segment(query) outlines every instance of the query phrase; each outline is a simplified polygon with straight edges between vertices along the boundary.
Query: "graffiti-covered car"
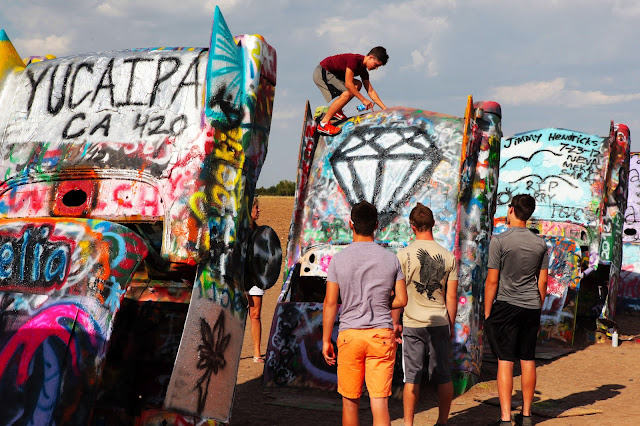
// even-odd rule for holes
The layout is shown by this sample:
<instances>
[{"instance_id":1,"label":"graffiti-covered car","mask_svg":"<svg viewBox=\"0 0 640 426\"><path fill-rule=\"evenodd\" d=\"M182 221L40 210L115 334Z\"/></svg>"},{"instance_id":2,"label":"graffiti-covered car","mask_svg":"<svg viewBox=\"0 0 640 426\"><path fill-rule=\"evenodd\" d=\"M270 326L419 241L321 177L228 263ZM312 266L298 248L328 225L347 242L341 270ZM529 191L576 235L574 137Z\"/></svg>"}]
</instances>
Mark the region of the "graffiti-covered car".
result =
<instances>
[{"instance_id":1,"label":"graffiti-covered car","mask_svg":"<svg viewBox=\"0 0 640 426\"><path fill-rule=\"evenodd\" d=\"M498 202L494 233L504 232L508 205L515 194L530 194L536 199L536 209L528 224L529 228L544 238L549 249L549 268L547 296L543 305L539 338L540 342L573 344L577 317L581 315L599 317L599 323L607 329L615 315L622 254L623 215L626 207L629 161L630 134L627 125L611 123L609 135L604 137L558 128L541 129L517 134L502 140Z\"/></svg>"},{"instance_id":2,"label":"graffiti-covered car","mask_svg":"<svg viewBox=\"0 0 640 426\"><path fill-rule=\"evenodd\" d=\"M624 220L623 239L623 255L622 266L620 274L620 284L618 294L618 309L623 312L634 313L640 312L640 153L631 153L630 160L628 186L628 197Z\"/></svg>"},{"instance_id":3,"label":"graffiti-covered car","mask_svg":"<svg viewBox=\"0 0 640 426\"><path fill-rule=\"evenodd\" d=\"M408 219L411 209L419 202L431 208L436 219L433 236L442 245L455 253L459 264L458 312L454 345L454 383L458 392L462 392L477 380L481 361L482 345L480 316L482 292L486 275L486 261L496 199L501 120L500 106L494 102L473 103L470 97L464 118L416 109L392 108L353 117L341 125L341 135L330 138L315 133L316 122L307 104L299 156L296 193L288 244L283 286L274 315L268 345L264 382L267 386L286 385L336 389L336 369L327 365L322 355L322 304L324 297L328 264L332 256L352 241L352 235L348 224L352 205L365 199L375 205L379 213L379 225L375 240L393 252L405 247L413 238ZM337 322L333 334L334 343L337 336Z\"/></svg>"},{"instance_id":4,"label":"graffiti-covered car","mask_svg":"<svg viewBox=\"0 0 640 426\"><path fill-rule=\"evenodd\" d=\"M246 317L245 283L258 272L246 265L245 258L251 257L249 212L257 180L266 154L276 79L276 51L259 36L232 36L217 7L209 48L146 48L57 58L47 57L22 60L2 30L0 44L0 391L0 424L139 424L181 421L177 412L205 419L229 420Z\"/></svg>"}]
</instances>

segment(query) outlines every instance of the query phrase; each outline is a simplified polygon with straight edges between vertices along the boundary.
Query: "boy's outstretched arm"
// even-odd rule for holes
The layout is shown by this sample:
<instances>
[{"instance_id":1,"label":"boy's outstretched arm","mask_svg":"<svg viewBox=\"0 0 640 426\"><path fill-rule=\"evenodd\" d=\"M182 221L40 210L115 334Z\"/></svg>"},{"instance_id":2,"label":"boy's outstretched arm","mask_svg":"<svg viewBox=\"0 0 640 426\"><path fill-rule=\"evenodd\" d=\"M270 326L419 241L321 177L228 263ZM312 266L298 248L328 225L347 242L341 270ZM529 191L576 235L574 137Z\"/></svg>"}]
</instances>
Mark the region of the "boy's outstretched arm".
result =
<instances>
[{"instance_id":1,"label":"boy's outstretched arm","mask_svg":"<svg viewBox=\"0 0 640 426\"><path fill-rule=\"evenodd\" d=\"M374 89L370 81L368 80L363 80L363 85L365 88L369 96L380 108L385 109L386 109L386 107L379 97L377 93ZM373 107L370 108L373 109Z\"/></svg>"},{"instance_id":2,"label":"boy's outstretched arm","mask_svg":"<svg viewBox=\"0 0 640 426\"><path fill-rule=\"evenodd\" d=\"M323 307L323 341L322 353L328 365L336 365L336 358L334 348L331 339L332 334L338 307L339 286L336 282L327 281L326 286L326 292Z\"/></svg>"}]
</instances>

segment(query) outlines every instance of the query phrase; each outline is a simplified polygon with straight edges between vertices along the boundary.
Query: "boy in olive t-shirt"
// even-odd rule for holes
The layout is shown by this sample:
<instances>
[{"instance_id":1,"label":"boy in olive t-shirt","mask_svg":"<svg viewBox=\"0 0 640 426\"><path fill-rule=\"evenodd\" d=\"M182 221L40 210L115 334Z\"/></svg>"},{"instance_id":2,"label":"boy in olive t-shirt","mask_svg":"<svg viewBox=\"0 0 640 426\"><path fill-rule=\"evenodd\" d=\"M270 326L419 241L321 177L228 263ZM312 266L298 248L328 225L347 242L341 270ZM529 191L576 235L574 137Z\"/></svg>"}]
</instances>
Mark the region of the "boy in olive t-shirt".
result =
<instances>
[{"instance_id":1,"label":"boy in olive t-shirt","mask_svg":"<svg viewBox=\"0 0 640 426\"><path fill-rule=\"evenodd\" d=\"M438 395L439 411L438 424L446 424L453 396L453 388L450 369L451 337L453 333L457 308L457 297L458 271L455 256L434 240L432 230L434 225L433 212L427 207L419 203L411 212L409 218L411 227L416 236L416 240L397 254L405 279L407 287L408 301L403 314L402 350L404 377L403 403L404 407L404 425L412 425L416 406L419 396L419 385L425 368L430 380L438 385Z\"/></svg>"}]
</instances>

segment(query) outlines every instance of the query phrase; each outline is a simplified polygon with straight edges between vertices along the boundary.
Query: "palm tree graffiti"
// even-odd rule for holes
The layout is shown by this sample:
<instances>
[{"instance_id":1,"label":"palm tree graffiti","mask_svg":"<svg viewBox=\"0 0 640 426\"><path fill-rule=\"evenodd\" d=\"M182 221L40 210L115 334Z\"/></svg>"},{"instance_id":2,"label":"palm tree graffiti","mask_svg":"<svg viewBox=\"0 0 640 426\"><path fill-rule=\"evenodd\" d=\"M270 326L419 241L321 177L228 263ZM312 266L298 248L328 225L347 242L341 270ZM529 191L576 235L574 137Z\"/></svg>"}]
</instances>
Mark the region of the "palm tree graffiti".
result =
<instances>
[{"instance_id":1,"label":"palm tree graffiti","mask_svg":"<svg viewBox=\"0 0 640 426\"><path fill-rule=\"evenodd\" d=\"M224 353L229 343L231 337L230 333L225 334L225 320L224 313L221 312L213 328L211 328L204 318L200 317L200 329L202 342L198 347L198 359L197 368L204 371L203 375L197 380L198 396L198 414L203 412L207 397L212 374L217 374L219 370L226 366L226 361L224 357ZM206 382L205 386L202 385Z\"/></svg>"}]
</instances>

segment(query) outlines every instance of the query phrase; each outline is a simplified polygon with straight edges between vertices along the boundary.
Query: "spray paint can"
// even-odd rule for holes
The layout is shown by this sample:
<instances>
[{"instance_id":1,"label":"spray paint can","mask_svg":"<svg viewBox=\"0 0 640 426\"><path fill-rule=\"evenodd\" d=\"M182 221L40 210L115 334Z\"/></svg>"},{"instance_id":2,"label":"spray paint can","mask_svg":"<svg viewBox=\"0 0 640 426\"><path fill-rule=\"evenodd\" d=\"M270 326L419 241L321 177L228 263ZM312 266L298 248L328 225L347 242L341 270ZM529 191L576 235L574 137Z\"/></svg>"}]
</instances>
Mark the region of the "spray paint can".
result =
<instances>
[{"instance_id":1,"label":"spray paint can","mask_svg":"<svg viewBox=\"0 0 640 426\"><path fill-rule=\"evenodd\" d=\"M359 112L361 112L365 110L366 110L366 106L363 104L361 104L356 107Z\"/></svg>"},{"instance_id":2,"label":"spray paint can","mask_svg":"<svg viewBox=\"0 0 640 426\"><path fill-rule=\"evenodd\" d=\"M612 347L618 347L619 345L619 336L617 330L614 330L612 333Z\"/></svg>"}]
</instances>

